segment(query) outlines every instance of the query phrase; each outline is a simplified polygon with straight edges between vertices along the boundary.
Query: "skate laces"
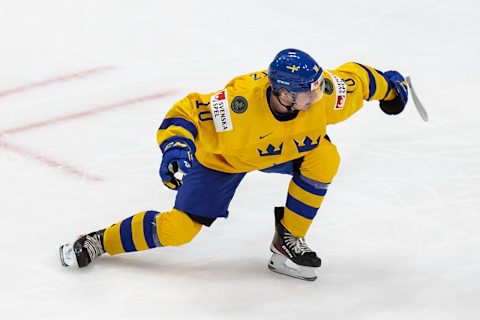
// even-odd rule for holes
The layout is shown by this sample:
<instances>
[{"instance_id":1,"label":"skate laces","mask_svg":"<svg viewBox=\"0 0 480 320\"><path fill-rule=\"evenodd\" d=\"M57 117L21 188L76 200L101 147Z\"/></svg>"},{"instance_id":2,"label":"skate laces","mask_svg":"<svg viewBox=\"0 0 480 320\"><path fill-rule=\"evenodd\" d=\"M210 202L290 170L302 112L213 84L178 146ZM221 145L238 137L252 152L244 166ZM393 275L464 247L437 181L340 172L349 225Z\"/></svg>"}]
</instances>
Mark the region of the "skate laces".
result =
<instances>
[{"instance_id":1,"label":"skate laces","mask_svg":"<svg viewBox=\"0 0 480 320\"><path fill-rule=\"evenodd\" d=\"M92 261L97 257L101 255L106 252L102 248L100 236L96 234L92 236L88 235L87 235L85 240L83 244L83 246L87 251L91 261Z\"/></svg>"},{"instance_id":2,"label":"skate laces","mask_svg":"<svg viewBox=\"0 0 480 320\"><path fill-rule=\"evenodd\" d=\"M294 253L302 255L309 252L313 252L308 246L304 238L299 238L295 237L288 232L285 232L284 237L285 244L294 251Z\"/></svg>"}]
</instances>

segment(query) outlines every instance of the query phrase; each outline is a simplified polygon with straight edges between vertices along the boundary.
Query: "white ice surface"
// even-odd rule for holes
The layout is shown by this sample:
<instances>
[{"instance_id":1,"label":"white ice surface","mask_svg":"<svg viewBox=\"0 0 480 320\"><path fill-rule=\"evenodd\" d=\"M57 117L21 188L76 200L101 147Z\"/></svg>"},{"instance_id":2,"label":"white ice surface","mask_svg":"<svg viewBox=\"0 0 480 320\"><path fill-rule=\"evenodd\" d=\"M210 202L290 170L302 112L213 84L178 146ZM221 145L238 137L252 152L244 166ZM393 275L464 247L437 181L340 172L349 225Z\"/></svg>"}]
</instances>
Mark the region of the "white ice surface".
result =
<instances>
[{"instance_id":1,"label":"white ice surface","mask_svg":"<svg viewBox=\"0 0 480 320\"><path fill-rule=\"evenodd\" d=\"M480 319L480 42L480 4L477 0L332 1L244 1L2 0L0 4L0 92L101 66L113 66L109 71L66 82L58 82L0 97L0 319L437 319ZM191 91L210 92L221 88L233 76L265 68L278 50L293 46L311 53L324 68L333 68L346 61L358 61L383 70L396 69L411 77L431 118L424 124L411 103L400 116L388 117L372 101L351 119L328 130L342 157L341 169L309 233L307 242L324 259L318 280L311 284L267 271L268 250L273 232L273 206L283 204L289 177L255 172L246 177L231 205L229 219L218 221L187 246L102 258L90 268L81 271L62 268L58 259L58 246L85 232L97 230L145 209L167 210L172 206L175 193L164 188L157 174L160 158L154 133L171 104ZM5 130L169 90L176 91L167 97L14 134ZM101 180L96 181L66 172L67 164ZM57 160L58 167L45 165L46 158Z\"/></svg>"}]
</instances>

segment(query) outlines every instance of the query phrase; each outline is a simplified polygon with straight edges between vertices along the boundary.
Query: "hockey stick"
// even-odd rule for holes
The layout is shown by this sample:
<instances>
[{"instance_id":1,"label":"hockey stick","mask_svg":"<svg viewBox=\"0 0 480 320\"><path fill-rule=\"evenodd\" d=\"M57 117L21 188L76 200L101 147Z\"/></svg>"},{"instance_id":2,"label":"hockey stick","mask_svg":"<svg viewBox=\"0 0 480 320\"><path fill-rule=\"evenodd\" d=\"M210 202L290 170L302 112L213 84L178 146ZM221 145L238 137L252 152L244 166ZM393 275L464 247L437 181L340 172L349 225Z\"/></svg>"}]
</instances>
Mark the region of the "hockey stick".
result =
<instances>
[{"instance_id":1,"label":"hockey stick","mask_svg":"<svg viewBox=\"0 0 480 320\"><path fill-rule=\"evenodd\" d=\"M410 92L416 108L422 119L426 122L428 121L428 115L426 111L418 97L413 87L411 80L409 76L407 76L406 79L407 84L410 90Z\"/></svg>"}]
</instances>

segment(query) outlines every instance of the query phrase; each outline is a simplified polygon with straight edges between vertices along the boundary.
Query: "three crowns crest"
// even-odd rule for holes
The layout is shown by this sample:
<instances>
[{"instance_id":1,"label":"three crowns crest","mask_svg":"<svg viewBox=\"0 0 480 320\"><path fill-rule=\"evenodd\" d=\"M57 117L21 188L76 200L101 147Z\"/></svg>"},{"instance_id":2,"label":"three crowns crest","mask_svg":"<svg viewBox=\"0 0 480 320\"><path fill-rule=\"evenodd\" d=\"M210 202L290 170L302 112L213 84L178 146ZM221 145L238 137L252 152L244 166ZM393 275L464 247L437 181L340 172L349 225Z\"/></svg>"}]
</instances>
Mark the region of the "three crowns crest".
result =
<instances>
[{"instance_id":1,"label":"three crowns crest","mask_svg":"<svg viewBox=\"0 0 480 320\"><path fill-rule=\"evenodd\" d=\"M259 153L260 156L267 156L280 155L282 152L283 146L283 142L276 148L271 144L269 144L266 150L257 149Z\"/></svg>"},{"instance_id":2,"label":"three crowns crest","mask_svg":"<svg viewBox=\"0 0 480 320\"><path fill-rule=\"evenodd\" d=\"M294 140L298 153L301 153L309 151L314 149L319 145L321 136L320 138L319 136L315 141L311 139L311 138L307 136L301 141ZM259 149L257 149L260 156L270 156L279 155L282 153L283 147L283 141L280 145L276 146L269 144L267 148L265 150Z\"/></svg>"},{"instance_id":3,"label":"three crowns crest","mask_svg":"<svg viewBox=\"0 0 480 320\"><path fill-rule=\"evenodd\" d=\"M300 153L309 151L315 148L319 145L320 140L320 136L313 144L313 140L307 136L303 141L303 145L301 142L294 140L298 152Z\"/></svg>"}]
</instances>

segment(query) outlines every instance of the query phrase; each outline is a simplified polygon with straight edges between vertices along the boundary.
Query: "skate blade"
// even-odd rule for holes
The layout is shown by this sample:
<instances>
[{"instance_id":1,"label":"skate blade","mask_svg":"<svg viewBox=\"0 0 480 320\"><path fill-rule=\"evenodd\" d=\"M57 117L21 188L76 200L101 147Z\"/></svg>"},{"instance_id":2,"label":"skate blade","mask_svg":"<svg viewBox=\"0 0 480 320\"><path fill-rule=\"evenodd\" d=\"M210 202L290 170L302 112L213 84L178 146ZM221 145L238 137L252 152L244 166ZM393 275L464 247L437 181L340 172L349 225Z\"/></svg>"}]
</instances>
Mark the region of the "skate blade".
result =
<instances>
[{"instance_id":1,"label":"skate blade","mask_svg":"<svg viewBox=\"0 0 480 320\"><path fill-rule=\"evenodd\" d=\"M59 249L59 255L61 263L63 267L68 267L68 266L65 262L63 255L63 247L65 246L60 246Z\"/></svg>"},{"instance_id":2,"label":"skate blade","mask_svg":"<svg viewBox=\"0 0 480 320\"><path fill-rule=\"evenodd\" d=\"M71 244L67 244L60 246L59 251L60 260L63 267L78 267L78 265L75 254L73 249L73 245Z\"/></svg>"},{"instance_id":3,"label":"skate blade","mask_svg":"<svg viewBox=\"0 0 480 320\"><path fill-rule=\"evenodd\" d=\"M290 261L295 267L291 267L287 265L287 258L282 255L277 254L273 253L268 265L269 270L281 274L295 278L308 281L314 281L317 279L316 268L304 266L297 265Z\"/></svg>"}]
</instances>

